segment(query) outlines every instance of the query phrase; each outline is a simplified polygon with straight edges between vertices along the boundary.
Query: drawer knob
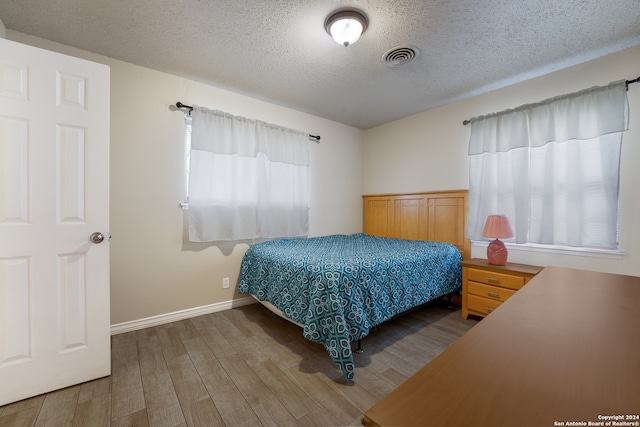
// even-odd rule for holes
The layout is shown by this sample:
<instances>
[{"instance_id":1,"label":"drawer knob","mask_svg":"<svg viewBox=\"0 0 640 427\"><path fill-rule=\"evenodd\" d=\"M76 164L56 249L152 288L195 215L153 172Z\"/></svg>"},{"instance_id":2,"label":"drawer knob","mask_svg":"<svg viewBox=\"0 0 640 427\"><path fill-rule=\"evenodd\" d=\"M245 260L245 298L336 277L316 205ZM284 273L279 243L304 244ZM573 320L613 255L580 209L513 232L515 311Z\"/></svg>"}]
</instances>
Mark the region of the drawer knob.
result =
<instances>
[{"instance_id":1,"label":"drawer knob","mask_svg":"<svg viewBox=\"0 0 640 427\"><path fill-rule=\"evenodd\" d=\"M491 297L499 298L500 297L499 293L490 291L487 291L487 295Z\"/></svg>"},{"instance_id":2,"label":"drawer knob","mask_svg":"<svg viewBox=\"0 0 640 427\"><path fill-rule=\"evenodd\" d=\"M487 277L486 280L487 282L496 283L500 283L500 280L497 278L491 277Z\"/></svg>"},{"instance_id":3,"label":"drawer knob","mask_svg":"<svg viewBox=\"0 0 640 427\"><path fill-rule=\"evenodd\" d=\"M495 308L487 307L486 308L487 313L491 313L494 309Z\"/></svg>"}]
</instances>

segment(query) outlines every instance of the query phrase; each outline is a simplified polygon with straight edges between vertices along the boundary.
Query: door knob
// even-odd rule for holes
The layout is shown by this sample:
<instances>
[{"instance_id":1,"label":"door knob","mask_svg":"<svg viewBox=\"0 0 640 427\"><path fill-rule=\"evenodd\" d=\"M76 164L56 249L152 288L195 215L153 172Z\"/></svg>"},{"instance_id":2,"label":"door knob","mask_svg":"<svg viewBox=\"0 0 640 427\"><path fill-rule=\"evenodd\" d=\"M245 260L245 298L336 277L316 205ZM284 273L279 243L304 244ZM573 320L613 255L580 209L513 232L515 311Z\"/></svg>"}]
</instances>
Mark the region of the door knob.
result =
<instances>
[{"instance_id":1,"label":"door knob","mask_svg":"<svg viewBox=\"0 0 640 427\"><path fill-rule=\"evenodd\" d=\"M90 235L89 239L92 243L97 244L102 243L105 237L104 234L103 234L99 232L95 232Z\"/></svg>"}]
</instances>

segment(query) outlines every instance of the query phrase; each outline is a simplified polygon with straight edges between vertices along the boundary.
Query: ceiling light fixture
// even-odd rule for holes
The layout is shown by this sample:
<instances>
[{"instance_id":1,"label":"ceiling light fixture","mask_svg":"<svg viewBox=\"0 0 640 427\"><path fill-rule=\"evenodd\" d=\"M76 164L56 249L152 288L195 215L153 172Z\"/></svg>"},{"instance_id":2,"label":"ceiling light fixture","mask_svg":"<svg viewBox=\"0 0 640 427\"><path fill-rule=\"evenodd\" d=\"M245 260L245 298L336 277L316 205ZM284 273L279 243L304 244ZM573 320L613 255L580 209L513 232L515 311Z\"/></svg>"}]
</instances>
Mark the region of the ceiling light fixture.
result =
<instances>
[{"instance_id":1,"label":"ceiling light fixture","mask_svg":"<svg viewBox=\"0 0 640 427\"><path fill-rule=\"evenodd\" d=\"M336 42L346 47L356 42L367 27L368 22L364 13L354 9L344 9L332 13L327 19L325 23L325 29L332 37Z\"/></svg>"}]
</instances>

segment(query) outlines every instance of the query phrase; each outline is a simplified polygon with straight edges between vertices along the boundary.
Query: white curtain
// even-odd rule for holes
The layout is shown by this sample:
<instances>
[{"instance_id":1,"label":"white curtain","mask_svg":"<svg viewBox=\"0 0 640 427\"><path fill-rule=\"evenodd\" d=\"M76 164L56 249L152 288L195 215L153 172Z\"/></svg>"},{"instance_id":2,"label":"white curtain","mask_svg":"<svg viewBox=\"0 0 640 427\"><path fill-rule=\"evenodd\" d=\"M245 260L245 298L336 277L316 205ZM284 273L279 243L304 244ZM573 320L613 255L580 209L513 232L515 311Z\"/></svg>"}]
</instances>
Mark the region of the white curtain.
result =
<instances>
[{"instance_id":1,"label":"white curtain","mask_svg":"<svg viewBox=\"0 0 640 427\"><path fill-rule=\"evenodd\" d=\"M309 149L308 134L202 107L194 106L192 113L192 125L189 182L189 240L198 242L283 237L299 237L308 235L309 183Z\"/></svg>"},{"instance_id":2,"label":"white curtain","mask_svg":"<svg viewBox=\"0 0 640 427\"><path fill-rule=\"evenodd\" d=\"M628 128L628 107L625 81L619 81L603 87L597 87L491 115L471 119L471 133L469 146L470 164L470 180L468 228L467 237L473 240L482 240L482 232L487 216L491 214L505 214L509 217L515 236L513 242L613 249L617 249L618 192L619 170L622 132Z\"/></svg>"}]
</instances>

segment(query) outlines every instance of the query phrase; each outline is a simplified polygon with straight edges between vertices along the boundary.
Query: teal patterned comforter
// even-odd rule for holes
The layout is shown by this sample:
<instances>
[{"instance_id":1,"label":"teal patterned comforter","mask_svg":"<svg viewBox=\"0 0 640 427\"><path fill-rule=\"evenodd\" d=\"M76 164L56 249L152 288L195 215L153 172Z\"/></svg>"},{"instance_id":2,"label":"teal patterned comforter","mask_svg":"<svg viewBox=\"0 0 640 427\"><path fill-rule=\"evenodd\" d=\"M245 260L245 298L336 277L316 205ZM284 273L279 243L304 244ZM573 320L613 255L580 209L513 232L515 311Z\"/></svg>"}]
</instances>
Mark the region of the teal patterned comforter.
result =
<instances>
[{"instance_id":1,"label":"teal patterned comforter","mask_svg":"<svg viewBox=\"0 0 640 427\"><path fill-rule=\"evenodd\" d=\"M307 339L322 344L348 380L353 380L355 370L351 342L365 337L371 328L407 310L457 290L461 287L461 254L453 244L385 238L362 234L338 235L310 238L282 239L255 244L248 249L242 261L238 292L250 294L277 307L290 319L303 325L303 334Z\"/></svg>"}]
</instances>

